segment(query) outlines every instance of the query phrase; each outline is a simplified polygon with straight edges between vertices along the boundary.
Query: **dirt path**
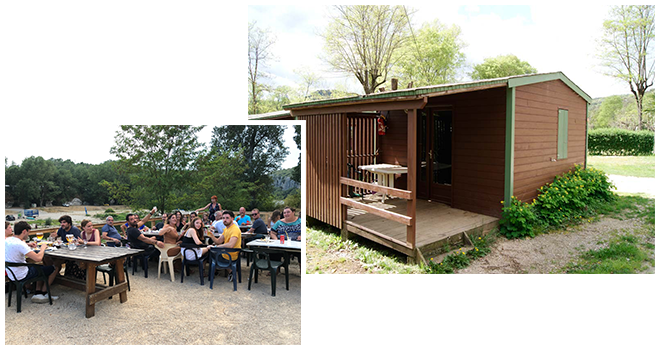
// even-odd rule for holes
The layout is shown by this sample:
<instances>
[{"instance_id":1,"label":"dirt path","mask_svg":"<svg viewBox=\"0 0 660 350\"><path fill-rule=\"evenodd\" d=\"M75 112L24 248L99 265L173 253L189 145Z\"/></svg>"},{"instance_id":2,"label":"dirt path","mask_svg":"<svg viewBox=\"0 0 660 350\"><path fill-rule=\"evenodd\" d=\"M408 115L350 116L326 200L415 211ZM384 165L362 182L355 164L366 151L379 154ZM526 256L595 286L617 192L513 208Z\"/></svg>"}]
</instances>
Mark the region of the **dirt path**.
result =
<instances>
[{"instance_id":1,"label":"dirt path","mask_svg":"<svg viewBox=\"0 0 660 350\"><path fill-rule=\"evenodd\" d=\"M575 228L545 234L529 239L509 240L503 237L499 237L493 246L490 254L473 262L467 268L456 271L461 274L492 274L541 273L562 273L564 268L568 263L577 258L581 252L601 247L616 234L631 233L643 225L642 221L636 218L624 220L609 218L604 218L597 222L583 224Z\"/></svg>"}]
</instances>

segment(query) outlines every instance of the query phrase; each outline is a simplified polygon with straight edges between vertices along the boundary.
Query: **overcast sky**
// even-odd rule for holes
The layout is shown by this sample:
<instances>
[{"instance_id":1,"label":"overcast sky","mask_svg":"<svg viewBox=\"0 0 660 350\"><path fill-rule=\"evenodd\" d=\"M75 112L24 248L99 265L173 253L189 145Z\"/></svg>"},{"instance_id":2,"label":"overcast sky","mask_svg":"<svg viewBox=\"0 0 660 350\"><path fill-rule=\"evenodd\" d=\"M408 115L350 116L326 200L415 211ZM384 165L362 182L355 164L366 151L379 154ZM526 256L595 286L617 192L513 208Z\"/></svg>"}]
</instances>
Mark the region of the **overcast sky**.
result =
<instances>
[{"instance_id":1,"label":"overcast sky","mask_svg":"<svg viewBox=\"0 0 660 350\"><path fill-rule=\"evenodd\" d=\"M247 107L245 69L236 67L246 67L247 7L243 5L231 7L216 1L179 2L175 1L120 1L109 2L65 1L55 3L47 1L23 2L3 2L0 6L0 47L4 48L0 60L0 108L3 126L2 148L9 165L31 156L68 159L77 162L96 164L115 158L109 152L120 124L176 124L209 125L198 134L201 142L210 143L213 125L247 124ZM298 155L291 128L284 136L291 153L283 167L288 168L297 165Z\"/></svg>"},{"instance_id":2,"label":"overcast sky","mask_svg":"<svg viewBox=\"0 0 660 350\"><path fill-rule=\"evenodd\" d=\"M602 75L595 55L597 51L597 40L601 35L602 24L608 12L608 6L592 3L564 5L558 6L555 2L526 6L506 6L446 5L444 1L441 5L409 5L416 10L411 20L414 26L419 27L425 22L430 22L436 19L445 25L457 24L462 32L460 37L467 46L464 50L467 64L472 66L483 62L484 58L512 54L529 63L541 73L561 71L592 97L602 97L614 94L629 94L627 85ZM363 93L355 79L332 71L319 57L323 49L323 41L319 36L325 29L332 10L330 6L248 6L248 19L255 22L259 28L269 30L276 39L272 52L277 60L270 63L267 69L272 76L271 85L296 85L298 79L294 72L294 68L307 67L321 73L330 89L336 83L351 87L355 93ZM470 68L464 78L468 79Z\"/></svg>"}]
</instances>

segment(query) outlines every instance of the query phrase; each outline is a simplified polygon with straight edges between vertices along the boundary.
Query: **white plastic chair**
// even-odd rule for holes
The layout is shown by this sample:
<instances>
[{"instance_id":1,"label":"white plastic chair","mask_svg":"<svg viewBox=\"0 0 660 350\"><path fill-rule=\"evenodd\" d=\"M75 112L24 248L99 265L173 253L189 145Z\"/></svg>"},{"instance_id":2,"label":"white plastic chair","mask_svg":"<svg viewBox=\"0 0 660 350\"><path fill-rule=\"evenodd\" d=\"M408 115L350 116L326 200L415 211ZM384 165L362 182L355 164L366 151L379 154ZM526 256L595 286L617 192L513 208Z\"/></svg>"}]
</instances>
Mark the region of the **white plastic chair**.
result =
<instances>
[{"instance_id":1,"label":"white plastic chair","mask_svg":"<svg viewBox=\"0 0 660 350\"><path fill-rule=\"evenodd\" d=\"M160 251L159 265L158 272L158 280L160 276L163 263L167 262L169 266L169 273L171 277L171 281L174 282L174 273L173 262L177 259L181 260L182 256L180 252L174 256L168 256L167 253L168 250L178 246L175 244L165 244L164 248L159 248L158 246L154 246Z\"/></svg>"}]
</instances>

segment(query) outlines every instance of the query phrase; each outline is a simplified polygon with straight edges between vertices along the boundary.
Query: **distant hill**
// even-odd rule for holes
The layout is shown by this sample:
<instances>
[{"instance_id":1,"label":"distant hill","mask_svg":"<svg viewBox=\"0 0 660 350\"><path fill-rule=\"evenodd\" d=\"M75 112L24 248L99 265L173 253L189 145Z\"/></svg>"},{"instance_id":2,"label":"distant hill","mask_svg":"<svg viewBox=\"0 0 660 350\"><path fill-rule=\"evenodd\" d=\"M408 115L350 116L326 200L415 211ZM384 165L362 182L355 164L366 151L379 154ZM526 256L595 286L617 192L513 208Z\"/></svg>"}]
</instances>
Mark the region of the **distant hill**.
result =
<instances>
[{"instance_id":1,"label":"distant hill","mask_svg":"<svg viewBox=\"0 0 660 350\"><path fill-rule=\"evenodd\" d=\"M300 189L301 183L295 179L292 179L291 176L293 171L293 167L288 169L282 169L274 172L271 176L274 186L276 189L275 197L283 199L291 192L296 189Z\"/></svg>"},{"instance_id":2,"label":"distant hill","mask_svg":"<svg viewBox=\"0 0 660 350\"><path fill-rule=\"evenodd\" d=\"M635 130L638 126L637 106L633 94L627 94L625 95L614 95L606 97L594 98L589 108L589 128L618 128L631 130ZM645 93L643 104L643 113L644 129L655 131L655 89L651 89Z\"/></svg>"}]
</instances>

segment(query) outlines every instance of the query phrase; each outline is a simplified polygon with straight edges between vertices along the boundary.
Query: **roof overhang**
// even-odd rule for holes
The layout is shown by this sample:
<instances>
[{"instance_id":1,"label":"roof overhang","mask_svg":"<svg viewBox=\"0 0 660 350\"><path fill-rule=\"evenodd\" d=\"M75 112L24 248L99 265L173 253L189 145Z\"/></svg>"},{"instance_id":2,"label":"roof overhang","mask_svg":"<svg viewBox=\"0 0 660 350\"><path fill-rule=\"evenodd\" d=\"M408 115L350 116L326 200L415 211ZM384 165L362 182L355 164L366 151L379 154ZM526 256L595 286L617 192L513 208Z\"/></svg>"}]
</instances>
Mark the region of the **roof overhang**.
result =
<instances>
[{"instance_id":1,"label":"roof overhang","mask_svg":"<svg viewBox=\"0 0 660 350\"><path fill-rule=\"evenodd\" d=\"M428 98L431 97L503 87L509 88L555 80L560 80L590 104L592 98L577 86L561 72L534 74L499 78L463 83L456 83L383 92L357 96L313 101L291 104L282 107L286 110L290 110L292 115L321 114L337 112L354 112L391 109L406 109L413 108L423 102L425 104Z\"/></svg>"}]
</instances>

